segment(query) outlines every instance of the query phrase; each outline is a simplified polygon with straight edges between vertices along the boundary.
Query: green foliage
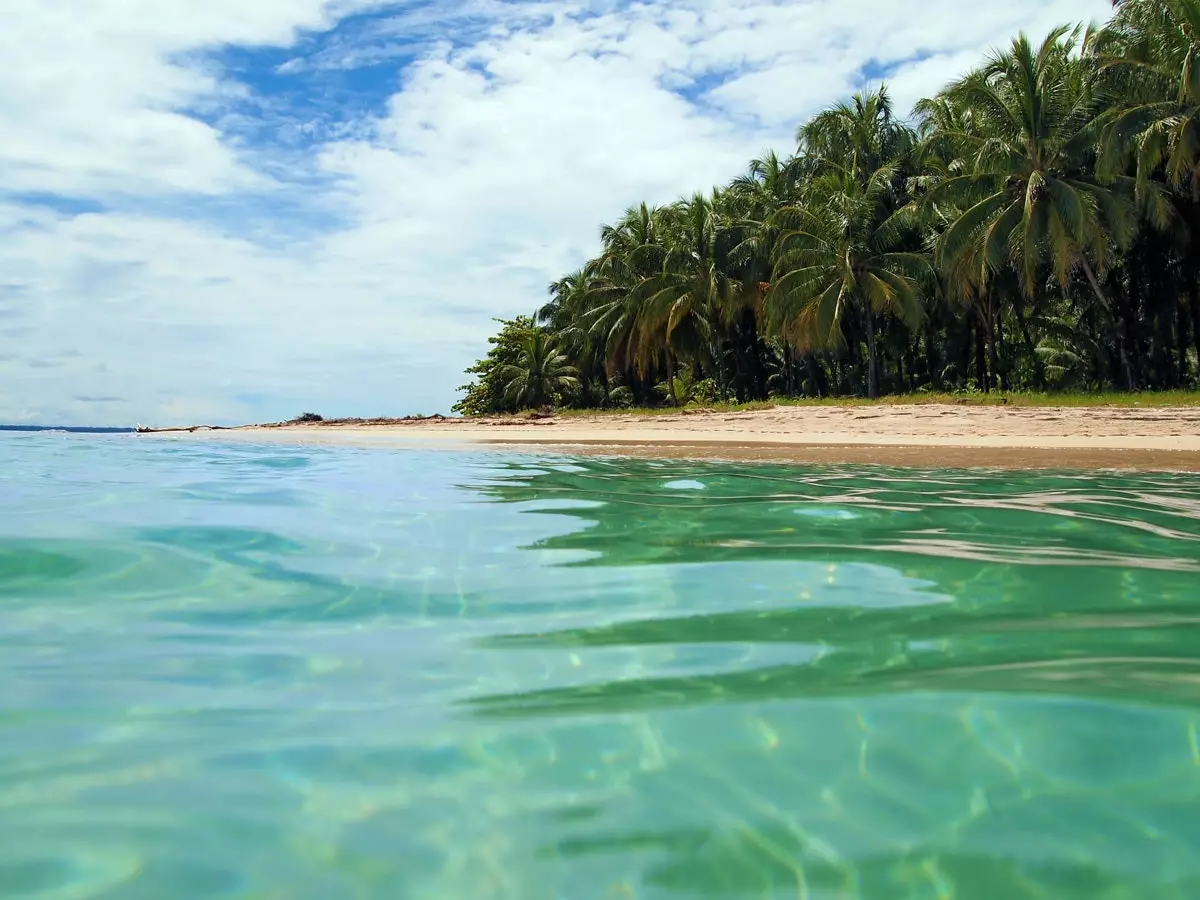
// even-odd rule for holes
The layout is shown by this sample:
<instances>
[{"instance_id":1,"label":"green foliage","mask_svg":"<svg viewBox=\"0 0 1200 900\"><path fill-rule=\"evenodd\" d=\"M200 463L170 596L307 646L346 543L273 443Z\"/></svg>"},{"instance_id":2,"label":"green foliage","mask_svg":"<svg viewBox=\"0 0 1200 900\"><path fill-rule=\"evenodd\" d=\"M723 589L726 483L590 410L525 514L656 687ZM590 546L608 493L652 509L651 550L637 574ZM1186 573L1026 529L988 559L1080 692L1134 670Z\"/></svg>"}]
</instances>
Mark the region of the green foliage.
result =
<instances>
[{"instance_id":1,"label":"green foliage","mask_svg":"<svg viewBox=\"0 0 1200 900\"><path fill-rule=\"evenodd\" d=\"M604 404L604 408L613 409L629 409L633 407L635 402L635 398L632 391L628 386L620 385L616 385L609 390Z\"/></svg>"},{"instance_id":2,"label":"green foliage","mask_svg":"<svg viewBox=\"0 0 1200 900\"><path fill-rule=\"evenodd\" d=\"M673 384L662 382L655 386L655 390L665 403L677 406L702 405L706 406L717 402L718 398L717 384L710 378L697 379L692 372L684 372L675 378ZM672 399L672 389L675 394ZM632 401L632 395L628 398Z\"/></svg>"},{"instance_id":3,"label":"green foliage","mask_svg":"<svg viewBox=\"0 0 1200 900\"><path fill-rule=\"evenodd\" d=\"M555 347L555 337L540 327L524 331L520 338L515 362L501 366L498 375L503 386L505 399L520 408L538 408L555 405L578 386L575 369L567 363L565 356Z\"/></svg>"},{"instance_id":4,"label":"green foliage","mask_svg":"<svg viewBox=\"0 0 1200 900\"><path fill-rule=\"evenodd\" d=\"M470 383L458 389L466 394L453 408L454 412L470 416L517 411L516 401L506 393L508 385L501 374L506 367L517 365L525 337L537 328L531 317L518 317L511 320L497 320L501 326L500 332L488 339L491 348L486 357L466 370L466 374L474 377Z\"/></svg>"},{"instance_id":5,"label":"green foliage","mask_svg":"<svg viewBox=\"0 0 1200 900\"><path fill-rule=\"evenodd\" d=\"M937 178L925 201L948 221L938 240L938 260L962 293L987 290L994 276L1010 267L1018 273L1023 290L1031 296L1048 269L1065 289L1075 268L1090 265L1103 272L1111 248L1125 248L1131 240L1134 223L1130 201L1117 186L1102 184L1087 168L1095 147L1090 139L1097 106L1085 66L1075 54L1076 34L1060 27L1035 48L1024 34L1013 41L1010 50L995 54L987 64L951 85L944 94L955 107L972 110L968 128L942 134L936 125L932 137L955 146L956 156L947 175Z\"/></svg>"},{"instance_id":6,"label":"green foliage","mask_svg":"<svg viewBox=\"0 0 1200 900\"><path fill-rule=\"evenodd\" d=\"M1021 35L937 95L917 103L912 127L895 113L883 86L820 112L798 129L795 155L765 154L725 187L659 207L641 203L601 229L598 255L550 286L550 298L533 319L504 321L487 357L468 371L475 379L456 410L475 415L551 404L592 409L734 404L886 395L1013 391L1193 389L1200 378L1200 0L1122 0L1108 26L1093 33L1062 26L1038 42Z\"/></svg>"},{"instance_id":7,"label":"green foliage","mask_svg":"<svg viewBox=\"0 0 1200 900\"><path fill-rule=\"evenodd\" d=\"M476 376L475 381L458 389L465 392L465 397L454 407L454 411L469 416L511 412L557 405L577 394L579 385L575 369L557 346L556 336L529 317L519 317L512 320L499 320L502 326L500 332L488 340L492 347L487 356L468 369L466 374Z\"/></svg>"},{"instance_id":8,"label":"green foliage","mask_svg":"<svg viewBox=\"0 0 1200 900\"><path fill-rule=\"evenodd\" d=\"M1111 174L1121 173L1132 160L1140 193L1162 193L1155 180L1163 175L1171 188L1187 188L1193 197L1200 193L1200 3L1195 0L1129 0L1121 4L1112 22L1093 39L1093 52L1105 74L1099 83L1112 99L1111 107L1100 118L1104 131L1100 157L1102 168Z\"/></svg>"}]
</instances>

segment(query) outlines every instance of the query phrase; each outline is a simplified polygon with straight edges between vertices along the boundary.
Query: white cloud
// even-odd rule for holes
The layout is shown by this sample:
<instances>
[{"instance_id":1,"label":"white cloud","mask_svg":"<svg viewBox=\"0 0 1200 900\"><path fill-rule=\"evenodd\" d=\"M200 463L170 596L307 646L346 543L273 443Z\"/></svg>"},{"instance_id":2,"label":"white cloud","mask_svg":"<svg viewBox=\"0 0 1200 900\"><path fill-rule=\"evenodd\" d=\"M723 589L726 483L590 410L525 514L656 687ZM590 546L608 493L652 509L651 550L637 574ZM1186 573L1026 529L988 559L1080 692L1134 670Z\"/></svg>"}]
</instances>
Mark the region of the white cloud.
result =
<instances>
[{"instance_id":1,"label":"white cloud","mask_svg":"<svg viewBox=\"0 0 1200 900\"><path fill-rule=\"evenodd\" d=\"M545 284L593 250L598 225L640 199L660 201L725 180L770 144L785 151L801 118L852 89L862 64L928 57L900 67L889 79L900 104L930 92L1023 26L1036 36L1056 22L1104 16L1105 0L1020 0L963 15L957 2L929 0L918 14L882 0L816 0L803 4L718 0L626 5L464 3L450 16L458 46L439 40L427 7L372 21L305 55L299 33L327 29L348 12L380 5L374 0L334 5L317 0L74 3L67 0L14 0L0 35L0 130L19 137L0 146L0 278L0 378L12 388L0 397L0 420L147 421L235 420L293 414L301 409L365 414L446 408L465 364L484 349L491 316L530 311L542 301ZM302 158L269 145L241 146L230 135L185 113L201 105L218 112L252 90L201 59L200 52L227 45L297 46L287 71L307 73L388 58L392 41L418 53L378 117L345 123L346 138L314 147ZM31 191L99 201L99 211L72 216L18 199ZM203 203L204 197L228 204L218 217ZM320 230L313 224L331 213L341 224Z\"/></svg>"},{"instance_id":2,"label":"white cloud","mask_svg":"<svg viewBox=\"0 0 1200 900\"><path fill-rule=\"evenodd\" d=\"M192 3L187 0L78 3L71 0L8 0L0 33L0 57L6 60L0 78L0 132L8 136L0 145L0 168L5 189L80 194L174 191L219 192L248 187L258 179L234 157L214 130L176 110L229 89L199 66L181 64L176 57L197 49L231 43L288 43L299 27L319 28L330 22L322 0L257 0L253 3L219 0Z\"/></svg>"},{"instance_id":3,"label":"white cloud","mask_svg":"<svg viewBox=\"0 0 1200 900\"><path fill-rule=\"evenodd\" d=\"M1060 22L1072 22L1106 15L1110 5L1092 0L1014 0L1010 3L975 6L967 14L960 3L934 0L918 6L874 0L815 0L805 3L730 7L722 22L709 22L713 33L700 44L700 55L716 64L741 60L742 48L753 47L752 70L711 92L714 100L730 111L751 111L768 121L801 118L820 106L844 96L857 86L859 69L870 59L883 65L901 63L889 80L897 89L892 91L899 112L907 113L914 101L935 91L965 69L981 61L987 51L1024 29L1039 37ZM902 61L930 54L932 60L908 63Z\"/></svg>"}]
</instances>

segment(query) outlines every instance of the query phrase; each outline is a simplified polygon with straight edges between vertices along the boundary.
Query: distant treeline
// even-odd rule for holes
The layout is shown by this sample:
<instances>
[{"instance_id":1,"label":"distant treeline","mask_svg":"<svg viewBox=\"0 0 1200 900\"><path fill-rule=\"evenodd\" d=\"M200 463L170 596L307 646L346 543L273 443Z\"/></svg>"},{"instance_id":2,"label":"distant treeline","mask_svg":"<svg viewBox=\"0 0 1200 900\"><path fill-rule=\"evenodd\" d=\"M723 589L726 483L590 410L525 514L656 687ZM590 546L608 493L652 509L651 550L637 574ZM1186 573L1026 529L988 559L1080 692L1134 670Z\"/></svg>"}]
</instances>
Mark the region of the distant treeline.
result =
<instances>
[{"instance_id":1,"label":"distant treeline","mask_svg":"<svg viewBox=\"0 0 1200 900\"><path fill-rule=\"evenodd\" d=\"M1039 43L1020 36L934 97L917 103L910 124L896 116L884 87L828 109L799 127L795 155L758 158L727 186L664 206L638 205L601 230L599 255L550 286L550 299L534 316L504 321L487 357L467 371L474 379L456 410L472 415L551 405L585 408L927 391L1166 389L1194 386L1200 377L1200 0L1125 0L1100 31L1060 28Z\"/></svg>"}]
</instances>

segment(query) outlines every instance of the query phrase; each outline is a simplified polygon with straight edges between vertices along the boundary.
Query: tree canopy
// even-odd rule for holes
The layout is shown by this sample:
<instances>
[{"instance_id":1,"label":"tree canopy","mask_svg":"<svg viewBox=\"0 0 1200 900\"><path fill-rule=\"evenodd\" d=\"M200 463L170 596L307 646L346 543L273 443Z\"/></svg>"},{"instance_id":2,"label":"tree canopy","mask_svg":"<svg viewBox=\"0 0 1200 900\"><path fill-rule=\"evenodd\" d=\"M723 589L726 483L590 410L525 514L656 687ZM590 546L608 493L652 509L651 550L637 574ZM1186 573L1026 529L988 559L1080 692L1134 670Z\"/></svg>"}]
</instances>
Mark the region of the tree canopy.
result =
<instances>
[{"instance_id":1,"label":"tree canopy","mask_svg":"<svg viewBox=\"0 0 1200 900\"><path fill-rule=\"evenodd\" d=\"M1176 389L1200 382L1200 0L1123 0L1103 29L1063 26L1038 39L1022 34L901 118L883 86L857 94L802 123L792 155L765 154L725 186L659 206L642 203L600 230L599 254L556 282L536 317L506 322L489 357L468 371L476 377L458 410L471 414L550 404L588 408L701 401L864 395L925 391Z\"/></svg>"}]
</instances>

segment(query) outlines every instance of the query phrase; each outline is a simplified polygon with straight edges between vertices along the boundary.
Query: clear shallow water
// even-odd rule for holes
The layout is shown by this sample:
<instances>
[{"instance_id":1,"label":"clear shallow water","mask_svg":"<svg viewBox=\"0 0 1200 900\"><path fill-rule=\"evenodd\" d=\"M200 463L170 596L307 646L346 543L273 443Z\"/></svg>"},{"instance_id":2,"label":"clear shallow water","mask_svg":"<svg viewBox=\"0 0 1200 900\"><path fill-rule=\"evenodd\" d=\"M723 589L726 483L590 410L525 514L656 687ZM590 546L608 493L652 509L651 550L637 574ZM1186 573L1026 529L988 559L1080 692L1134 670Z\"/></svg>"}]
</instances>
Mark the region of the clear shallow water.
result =
<instances>
[{"instance_id":1,"label":"clear shallow water","mask_svg":"<svg viewBox=\"0 0 1200 900\"><path fill-rule=\"evenodd\" d=\"M40 435L0 437L0 896L8 900L435 898L996 898L1196 898L1200 890L1200 477L1014 474L588 460Z\"/></svg>"}]
</instances>

